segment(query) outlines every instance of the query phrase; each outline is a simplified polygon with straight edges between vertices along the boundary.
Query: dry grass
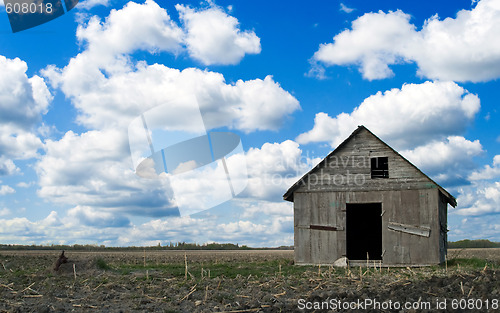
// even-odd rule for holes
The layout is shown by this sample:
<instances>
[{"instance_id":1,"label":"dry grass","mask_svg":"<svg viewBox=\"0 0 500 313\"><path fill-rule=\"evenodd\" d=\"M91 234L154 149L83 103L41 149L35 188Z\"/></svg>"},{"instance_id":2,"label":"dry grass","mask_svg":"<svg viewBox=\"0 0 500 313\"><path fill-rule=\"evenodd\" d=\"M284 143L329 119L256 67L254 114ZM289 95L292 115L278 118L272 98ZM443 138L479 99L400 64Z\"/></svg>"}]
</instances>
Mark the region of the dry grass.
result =
<instances>
[{"instance_id":1,"label":"dry grass","mask_svg":"<svg viewBox=\"0 0 500 313\"><path fill-rule=\"evenodd\" d=\"M66 252L70 263L62 265L60 272L54 273L51 268L58 255L59 251L0 251L0 312L31 311L54 311L61 310L83 312L90 310L116 312L142 311L179 312L287 312L296 310L299 299L317 300L334 298L350 301L369 297L384 300L432 299L438 297L471 297L479 298L499 296L497 269L500 261L499 249L488 251L450 251L450 257L456 253L456 257L448 262L448 267L440 266L421 268L340 268L291 265L293 251L164 251L146 252L146 260L143 252Z\"/></svg>"}]
</instances>

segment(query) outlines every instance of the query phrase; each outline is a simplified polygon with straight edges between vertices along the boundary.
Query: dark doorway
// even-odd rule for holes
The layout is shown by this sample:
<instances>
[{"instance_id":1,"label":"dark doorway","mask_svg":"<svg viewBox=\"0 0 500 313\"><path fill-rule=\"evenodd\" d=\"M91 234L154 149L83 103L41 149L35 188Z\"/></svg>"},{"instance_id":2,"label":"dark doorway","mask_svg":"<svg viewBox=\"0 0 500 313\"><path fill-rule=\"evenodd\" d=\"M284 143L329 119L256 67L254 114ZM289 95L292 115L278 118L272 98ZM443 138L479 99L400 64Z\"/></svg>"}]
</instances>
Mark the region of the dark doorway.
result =
<instances>
[{"instance_id":1,"label":"dark doorway","mask_svg":"<svg viewBox=\"0 0 500 313\"><path fill-rule=\"evenodd\" d=\"M347 258L350 260L367 260L367 253L370 260L381 260L382 256L382 216L381 218L382 207L382 203L363 203L359 204L346 204L346 238Z\"/></svg>"}]
</instances>

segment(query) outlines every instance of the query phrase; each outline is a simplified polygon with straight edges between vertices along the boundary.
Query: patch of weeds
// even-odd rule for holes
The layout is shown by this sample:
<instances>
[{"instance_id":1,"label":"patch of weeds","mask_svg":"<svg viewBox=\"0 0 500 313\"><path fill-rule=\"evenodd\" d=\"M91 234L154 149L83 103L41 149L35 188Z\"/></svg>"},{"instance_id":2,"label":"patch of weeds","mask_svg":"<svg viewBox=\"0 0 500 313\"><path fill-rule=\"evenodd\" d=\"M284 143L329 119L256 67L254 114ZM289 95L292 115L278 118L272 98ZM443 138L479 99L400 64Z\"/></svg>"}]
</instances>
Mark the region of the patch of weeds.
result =
<instances>
[{"instance_id":1,"label":"patch of weeds","mask_svg":"<svg viewBox=\"0 0 500 313\"><path fill-rule=\"evenodd\" d=\"M175 277L184 277L185 275L185 265L183 264L165 264L158 266L156 269L160 270ZM192 266L188 267L188 271L194 275L198 270L197 267L190 267ZM195 271L197 271L196 272L192 272Z\"/></svg>"},{"instance_id":2,"label":"patch of weeds","mask_svg":"<svg viewBox=\"0 0 500 313\"><path fill-rule=\"evenodd\" d=\"M28 275L29 273L29 272L23 269L17 269L13 271L13 275L16 277L23 277Z\"/></svg>"},{"instance_id":3,"label":"patch of weeds","mask_svg":"<svg viewBox=\"0 0 500 313\"><path fill-rule=\"evenodd\" d=\"M107 262L101 258L98 258L96 261L96 265L99 269L104 270L110 270L111 268L109 264L107 264Z\"/></svg>"},{"instance_id":4,"label":"patch of weeds","mask_svg":"<svg viewBox=\"0 0 500 313\"><path fill-rule=\"evenodd\" d=\"M432 265L428 267L429 272L434 274L435 273L439 272L441 270L446 267L446 264L444 263L437 265Z\"/></svg>"},{"instance_id":5,"label":"patch of weeds","mask_svg":"<svg viewBox=\"0 0 500 313\"><path fill-rule=\"evenodd\" d=\"M281 266L281 275L284 277L298 275L302 274L311 268L310 266L297 266L291 265L289 260L272 260L274 261L256 262L224 263L211 264L205 265L204 269L211 271L211 277L215 277L223 275L228 278L235 278L239 275L243 277L247 277L250 275L257 278L264 277L271 277L279 275L280 271L280 264Z\"/></svg>"},{"instance_id":6,"label":"patch of weeds","mask_svg":"<svg viewBox=\"0 0 500 313\"><path fill-rule=\"evenodd\" d=\"M188 279L194 278L201 279L203 270L203 276L207 278L210 272L210 278L223 277L233 279L239 277L246 277L250 276L258 278L261 277L273 277L279 275L281 264L281 275L284 277L299 275L303 275L306 271L311 269L311 266L295 266L291 264L290 260L278 260L259 262L230 262L208 263L194 263L188 264ZM146 270L160 272L171 277L185 278L185 263L168 263L166 264L146 264L146 267L142 264L119 264L116 269L123 275L127 275L133 272L145 272Z\"/></svg>"},{"instance_id":7,"label":"patch of weeds","mask_svg":"<svg viewBox=\"0 0 500 313\"><path fill-rule=\"evenodd\" d=\"M448 260L448 268L453 267L459 267L457 266L469 268L480 269L484 268L487 264L491 264L491 263L484 259L476 258L458 258L454 259Z\"/></svg>"},{"instance_id":8,"label":"patch of weeds","mask_svg":"<svg viewBox=\"0 0 500 313\"><path fill-rule=\"evenodd\" d=\"M133 272L146 272L146 270L153 271L159 271L164 273L169 274L175 277L184 277L185 273L185 264L147 264L145 268L142 264L119 264L118 267L119 272L124 275L127 275ZM189 270L190 272L194 269L190 267Z\"/></svg>"},{"instance_id":9,"label":"patch of weeds","mask_svg":"<svg viewBox=\"0 0 500 313\"><path fill-rule=\"evenodd\" d=\"M122 275L129 275L132 271L129 269L120 268L118 272Z\"/></svg>"},{"instance_id":10,"label":"patch of weeds","mask_svg":"<svg viewBox=\"0 0 500 313\"><path fill-rule=\"evenodd\" d=\"M229 278L235 278L239 275L244 276L248 276L250 275L255 276L259 276L263 273L257 268L261 267L257 264L233 263L219 263L217 264L212 264L208 265L206 269L211 271L211 277L215 277L222 276Z\"/></svg>"}]
</instances>

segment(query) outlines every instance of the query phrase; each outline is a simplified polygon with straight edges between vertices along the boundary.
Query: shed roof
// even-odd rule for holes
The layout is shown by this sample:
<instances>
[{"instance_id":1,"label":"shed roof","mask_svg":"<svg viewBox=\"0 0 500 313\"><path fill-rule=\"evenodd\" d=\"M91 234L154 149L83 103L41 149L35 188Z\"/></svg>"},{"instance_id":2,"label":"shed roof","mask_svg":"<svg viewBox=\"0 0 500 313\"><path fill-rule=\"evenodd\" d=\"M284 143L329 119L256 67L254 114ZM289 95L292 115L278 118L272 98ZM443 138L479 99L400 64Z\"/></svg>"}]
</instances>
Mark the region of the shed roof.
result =
<instances>
[{"instance_id":1,"label":"shed roof","mask_svg":"<svg viewBox=\"0 0 500 313\"><path fill-rule=\"evenodd\" d=\"M395 150L374 134L368 129L364 126L360 125L354 132L335 149L330 153L320 162L312 169L304 175L296 183L292 185L284 195L283 198L288 201L293 201L293 193L300 187L305 183L305 178L312 172L319 168L323 162L338 151L350 141L356 135L363 130L367 131L383 144L393 151L397 155L407 162L407 163L413 167L431 182L437 186L438 190L442 193L446 200L451 206L456 207L457 203L455 198L448 192L442 187L438 184L409 161Z\"/></svg>"}]
</instances>

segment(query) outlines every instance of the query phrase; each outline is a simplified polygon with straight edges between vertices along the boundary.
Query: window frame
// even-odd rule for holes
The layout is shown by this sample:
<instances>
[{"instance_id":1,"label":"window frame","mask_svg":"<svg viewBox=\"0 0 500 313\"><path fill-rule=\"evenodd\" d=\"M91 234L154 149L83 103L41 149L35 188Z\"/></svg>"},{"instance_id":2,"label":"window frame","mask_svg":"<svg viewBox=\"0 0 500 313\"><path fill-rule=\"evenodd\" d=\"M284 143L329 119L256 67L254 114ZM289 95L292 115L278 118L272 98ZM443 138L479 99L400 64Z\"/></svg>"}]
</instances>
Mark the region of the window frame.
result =
<instances>
[{"instance_id":1,"label":"window frame","mask_svg":"<svg viewBox=\"0 0 500 313\"><path fill-rule=\"evenodd\" d=\"M381 178L389 178L389 172L388 157L373 157L370 159L371 171L371 177L372 179Z\"/></svg>"}]
</instances>

